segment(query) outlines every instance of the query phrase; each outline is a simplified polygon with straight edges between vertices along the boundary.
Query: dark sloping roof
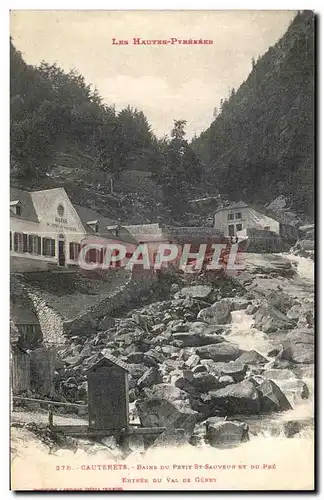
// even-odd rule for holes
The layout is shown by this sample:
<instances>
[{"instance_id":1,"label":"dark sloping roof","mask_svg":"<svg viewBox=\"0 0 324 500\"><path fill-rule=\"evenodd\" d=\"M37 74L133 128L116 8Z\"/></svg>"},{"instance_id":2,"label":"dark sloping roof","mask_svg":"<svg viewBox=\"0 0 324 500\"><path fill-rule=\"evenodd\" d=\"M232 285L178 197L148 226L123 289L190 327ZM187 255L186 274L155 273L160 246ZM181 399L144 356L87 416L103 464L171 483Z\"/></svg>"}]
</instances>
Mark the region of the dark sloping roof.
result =
<instances>
[{"instance_id":1,"label":"dark sloping roof","mask_svg":"<svg viewBox=\"0 0 324 500\"><path fill-rule=\"evenodd\" d=\"M99 359L94 363L94 364L89 367L87 371L89 371L98 366L103 366L111 363L117 366L126 371L129 371L128 365L124 362L115 357L104 350L100 353Z\"/></svg>"},{"instance_id":2,"label":"dark sloping roof","mask_svg":"<svg viewBox=\"0 0 324 500\"><path fill-rule=\"evenodd\" d=\"M285 218L284 212L280 213L275 212L263 206L262 207L258 206L251 206L252 209L261 214L270 218L271 218L276 221L283 224L288 225L294 226L293 222L290 218Z\"/></svg>"},{"instance_id":3,"label":"dark sloping roof","mask_svg":"<svg viewBox=\"0 0 324 500\"><path fill-rule=\"evenodd\" d=\"M168 240L174 240L179 243L183 243L200 242L198 243L210 242L214 239L223 236L223 233L216 228L204 227L182 227L168 226L164 226L164 233L167 237Z\"/></svg>"},{"instance_id":4,"label":"dark sloping roof","mask_svg":"<svg viewBox=\"0 0 324 500\"><path fill-rule=\"evenodd\" d=\"M144 224L136 225L122 226L120 235L121 237L129 235L130 240L134 241L138 243L143 242L143 243L147 242L164 241L165 239L163 232L158 223L151 224Z\"/></svg>"},{"instance_id":5,"label":"dark sloping roof","mask_svg":"<svg viewBox=\"0 0 324 500\"><path fill-rule=\"evenodd\" d=\"M91 209L77 205L73 205L76 211L88 234L97 234L100 236L105 236L110 235L107 226L111 226L114 222L112 220L102 216L97 212ZM98 233L94 233L96 232L87 224L92 221L97 221L98 227Z\"/></svg>"},{"instance_id":6,"label":"dark sloping roof","mask_svg":"<svg viewBox=\"0 0 324 500\"><path fill-rule=\"evenodd\" d=\"M17 215L10 210L10 216L16 218L24 220L28 220L32 222L39 222L33 201L32 197L30 192L21 190L16 188L10 188L10 202L16 201L15 202L19 201L21 205L21 215Z\"/></svg>"}]
</instances>

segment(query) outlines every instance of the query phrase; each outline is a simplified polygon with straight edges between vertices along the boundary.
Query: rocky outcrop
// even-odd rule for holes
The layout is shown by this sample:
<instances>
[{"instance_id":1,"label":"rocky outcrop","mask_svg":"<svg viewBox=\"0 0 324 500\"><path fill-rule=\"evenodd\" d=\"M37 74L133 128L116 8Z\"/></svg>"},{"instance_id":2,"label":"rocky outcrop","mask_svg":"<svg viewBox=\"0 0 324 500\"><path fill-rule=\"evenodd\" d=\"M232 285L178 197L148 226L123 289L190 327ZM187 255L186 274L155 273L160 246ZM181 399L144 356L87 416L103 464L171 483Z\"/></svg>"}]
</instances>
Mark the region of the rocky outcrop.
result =
<instances>
[{"instance_id":1,"label":"rocky outcrop","mask_svg":"<svg viewBox=\"0 0 324 500\"><path fill-rule=\"evenodd\" d=\"M179 333L175 333L172 335L173 339L177 340L181 342L181 346L186 347L197 347L206 345L217 344L224 342L224 338L219 335L214 335L202 334L191 332L181 332Z\"/></svg>"},{"instance_id":2,"label":"rocky outcrop","mask_svg":"<svg viewBox=\"0 0 324 500\"><path fill-rule=\"evenodd\" d=\"M292 408L288 400L276 383L273 380L267 379L263 380L256 384L256 388L260 395L260 411L265 413L288 410Z\"/></svg>"},{"instance_id":3,"label":"rocky outcrop","mask_svg":"<svg viewBox=\"0 0 324 500\"><path fill-rule=\"evenodd\" d=\"M186 440L189 440L193 432L196 421L197 412L192 409L187 401L169 401L165 399L149 398L136 400L136 409L142 426L147 427L164 427L168 430L184 429L184 435Z\"/></svg>"},{"instance_id":4,"label":"rocky outcrop","mask_svg":"<svg viewBox=\"0 0 324 500\"><path fill-rule=\"evenodd\" d=\"M283 343L283 348L279 356L280 359L288 361L292 363L298 363L309 364L314 363L315 356L314 347L314 330L311 328L307 329L298 329L290 332Z\"/></svg>"},{"instance_id":5,"label":"rocky outcrop","mask_svg":"<svg viewBox=\"0 0 324 500\"><path fill-rule=\"evenodd\" d=\"M236 383L240 382L244 379L247 372L247 364L237 361L223 362L213 362L207 364L209 372L213 373L219 377L226 376L230 376L233 380ZM203 364L204 360L201 361Z\"/></svg>"},{"instance_id":6,"label":"rocky outcrop","mask_svg":"<svg viewBox=\"0 0 324 500\"><path fill-rule=\"evenodd\" d=\"M211 391L209 394L211 402L215 409L221 409L226 415L249 414L256 414L260 413L261 409L260 397L254 383L248 380L244 380L243 382L236 384L230 384L223 388L216 391Z\"/></svg>"},{"instance_id":7,"label":"rocky outcrop","mask_svg":"<svg viewBox=\"0 0 324 500\"><path fill-rule=\"evenodd\" d=\"M255 314L255 326L266 333L270 333L275 332L279 330L290 329L295 326L295 322L291 319L290 319L283 313L278 309L269 304L266 300Z\"/></svg>"},{"instance_id":8,"label":"rocky outcrop","mask_svg":"<svg viewBox=\"0 0 324 500\"><path fill-rule=\"evenodd\" d=\"M207 299L211 294L213 290L214 289L210 286L204 285L195 285L197 286L185 287L183 288L174 295L175 299L183 298L184 297L188 296L194 298Z\"/></svg>"},{"instance_id":9,"label":"rocky outcrop","mask_svg":"<svg viewBox=\"0 0 324 500\"><path fill-rule=\"evenodd\" d=\"M237 359L236 362L254 366L258 366L266 364L269 360L263 356L255 350L250 350L252 351L247 351L242 353Z\"/></svg>"},{"instance_id":10,"label":"rocky outcrop","mask_svg":"<svg viewBox=\"0 0 324 500\"><path fill-rule=\"evenodd\" d=\"M218 448L228 448L239 445L241 443L249 440L249 429L247 424L245 423L233 421L225 421L222 419L215 417L210 417L206 422L206 439L209 444L213 447Z\"/></svg>"},{"instance_id":11,"label":"rocky outcrop","mask_svg":"<svg viewBox=\"0 0 324 500\"><path fill-rule=\"evenodd\" d=\"M196 318L207 323L208 324L221 325L230 323L232 318L231 317L232 305L230 301L226 299L220 301L215 303L211 306L207 308L201 310Z\"/></svg>"},{"instance_id":12,"label":"rocky outcrop","mask_svg":"<svg viewBox=\"0 0 324 500\"><path fill-rule=\"evenodd\" d=\"M240 356L241 352L238 346L234 344L227 342L221 342L223 343L214 344L200 347L196 349L196 353L202 358L212 359L212 360L217 362L220 361L232 361L236 359Z\"/></svg>"}]
</instances>

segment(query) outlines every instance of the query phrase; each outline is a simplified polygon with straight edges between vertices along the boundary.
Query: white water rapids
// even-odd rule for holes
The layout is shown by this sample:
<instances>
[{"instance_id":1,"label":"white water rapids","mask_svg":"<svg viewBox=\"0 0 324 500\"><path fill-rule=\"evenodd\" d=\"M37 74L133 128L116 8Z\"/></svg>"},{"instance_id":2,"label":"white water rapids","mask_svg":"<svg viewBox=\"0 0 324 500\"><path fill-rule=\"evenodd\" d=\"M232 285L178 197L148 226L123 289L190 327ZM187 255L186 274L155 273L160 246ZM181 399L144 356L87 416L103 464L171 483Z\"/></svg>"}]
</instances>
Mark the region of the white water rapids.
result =
<instances>
[{"instance_id":1,"label":"white water rapids","mask_svg":"<svg viewBox=\"0 0 324 500\"><path fill-rule=\"evenodd\" d=\"M303 422L304 427L303 431L295 436L294 439L312 439L313 433L314 401L314 379L311 372L308 374L306 370L302 379L306 384L309 390L310 394L308 399L304 399L294 396L286 395L294 409L275 415L258 418L263 420L261 435L264 437L272 435L271 427L276 424L277 429L281 427L280 435L283 436L283 426L280 425L286 421L291 420ZM253 316L245 314L245 311L234 311L232 314L232 323L230 331L226 336L227 339L236 344L243 350L254 350L258 352L269 359L269 364L274 358L269 358L268 354L277 342L275 333L268 335L253 327ZM302 296L307 293L304 289L304 285L310 286L314 286L314 264L311 260L289 254L282 254L282 256L296 263L297 267L297 278L294 282L294 293L300 285L300 295ZM287 438L287 442L292 440Z\"/></svg>"}]
</instances>

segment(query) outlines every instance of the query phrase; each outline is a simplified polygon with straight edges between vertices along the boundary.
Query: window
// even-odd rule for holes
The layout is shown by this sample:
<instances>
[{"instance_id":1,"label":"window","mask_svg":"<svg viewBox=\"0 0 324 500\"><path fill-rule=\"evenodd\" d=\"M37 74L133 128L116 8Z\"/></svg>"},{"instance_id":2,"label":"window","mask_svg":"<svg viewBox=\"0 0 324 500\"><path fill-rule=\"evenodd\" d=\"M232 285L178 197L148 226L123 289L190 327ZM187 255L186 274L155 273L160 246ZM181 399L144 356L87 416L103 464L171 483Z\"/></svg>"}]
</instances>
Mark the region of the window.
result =
<instances>
[{"instance_id":1,"label":"window","mask_svg":"<svg viewBox=\"0 0 324 500\"><path fill-rule=\"evenodd\" d=\"M99 225L97 220L93 221L88 221L87 224L95 233L98 233L99 231Z\"/></svg>"},{"instance_id":2,"label":"window","mask_svg":"<svg viewBox=\"0 0 324 500\"><path fill-rule=\"evenodd\" d=\"M228 220L234 220L234 213L229 213L228 216Z\"/></svg>"},{"instance_id":3,"label":"window","mask_svg":"<svg viewBox=\"0 0 324 500\"><path fill-rule=\"evenodd\" d=\"M230 225L228 226L229 236L234 236L234 225Z\"/></svg>"},{"instance_id":4,"label":"window","mask_svg":"<svg viewBox=\"0 0 324 500\"><path fill-rule=\"evenodd\" d=\"M86 253L86 257L85 255L86 261L88 263L96 263L100 262L100 251L94 248L90 248Z\"/></svg>"},{"instance_id":5,"label":"window","mask_svg":"<svg viewBox=\"0 0 324 500\"><path fill-rule=\"evenodd\" d=\"M45 256L49 256L54 257L55 255L55 240L50 238L43 238L42 241L43 246L43 250L42 254Z\"/></svg>"},{"instance_id":6,"label":"window","mask_svg":"<svg viewBox=\"0 0 324 500\"><path fill-rule=\"evenodd\" d=\"M12 251L12 233L10 230L10 251Z\"/></svg>"},{"instance_id":7,"label":"window","mask_svg":"<svg viewBox=\"0 0 324 500\"><path fill-rule=\"evenodd\" d=\"M266 231L270 231L270 226L265 226L264 229Z\"/></svg>"},{"instance_id":8,"label":"window","mask_svg":"<svg viewBox=\"0 0 324 500\"><path fill-rule=\"evenodd\" d=\"M32 254L41 255L41 237L40 237L36 235L28 235L28 252Z\"/></svg>"},{"instance_id":9,"label":"window","mask_svg":"<svg viewBox=\"0 0 324 500\"><path fill-rule=\"evenodd\" d=\"M15 231L14 236L14 251L16 252L23 253L28 251L28 235L23 233L16 233Z\"/></svg>"},{"instance_id":10,"label":"window","mask_svg":"<svg viewBox=\"0 0 324 500\"><path fill-rule=\"evenodd\" d=\"M236 231L241 231L242 229L242 224L240 223L238 224L236 224Z\"/></svg>"},{"instance_id":11,"label":"window","mask_svg":"<svg viewBox=\"0 0 324 500\"><path fill-rule=\"evenodd\" d=\"M242 217L242 213L241 212L237 212L236 214L235 212L235 219L241 219Z\"/></svg>"},{"instance_id":12,"label":"window","mask_svg":"<svg viewBox=\"0 0 324 500\"><path fill-rule=\"evenodd\" d=\"M70 260L77 260L81 249L81 245L79 243L71 242L70 241L69 248L69 256Z\"/></svg>"},{"instance_id":13,"label":"window","mask_svg":"<svg viewBox=\"0 0 324 500\"><path fill-rule=\"evenodd\" d=\"M10 210L16 215L21 215L21 204L19 200L15 200L17 201L11 201L10 204Z\"/></svg>"}]
</instances>

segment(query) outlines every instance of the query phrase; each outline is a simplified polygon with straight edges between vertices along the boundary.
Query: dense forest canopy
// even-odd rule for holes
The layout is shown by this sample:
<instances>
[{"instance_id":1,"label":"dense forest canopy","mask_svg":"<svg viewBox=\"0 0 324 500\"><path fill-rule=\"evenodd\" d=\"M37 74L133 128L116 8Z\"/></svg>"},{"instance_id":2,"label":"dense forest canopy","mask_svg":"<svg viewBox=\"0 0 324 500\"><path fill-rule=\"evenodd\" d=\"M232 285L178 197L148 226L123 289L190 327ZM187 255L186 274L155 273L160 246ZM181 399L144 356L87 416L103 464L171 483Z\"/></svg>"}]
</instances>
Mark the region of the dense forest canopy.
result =
<instances>
[{"instance_id":1,"label":"dense forest canopy","mask_svg":"<svg viewBox=\"0 0 324 500\"><path fill-rule=\"evenodd\" d=\"M311 214L313 210L314 174L314 16L312 12L302 12L297 15L281 40L257 61L253 60L251 73L237 91L233 89L229 97L220 103L220 111L209 128L193 141L193 148L213 173L213 183L233 200L243 199L250 202L270 201L279 194L284 194L296 209Z\"/></svg>"},{"instance_id":2,"label":"dense forest canopy","mask_svg":"<svg viewBox=\"0 0 324 500\"><path fill-rule=\"evenodd\" d=\"M231 200L242 200L253 203L270 201L279 194L284 194L295 209L311 215L313 210L314 172L314 14L306 11L298 14L281 40L256 61L252 61L251 73L238 89L231 92L214 110L214 120L210 127L190 143L186 139L184 120L175 119L170 135L161 139L155 136L144 113L129 106L117 113L114 106L103 102L97 90L85 82L85 78L75 70L65 72L56 64L42 63L37 67L28 65L10 39L11 159L11 182L33 189L33 179L45 177L57 162L59 155L65 154L77 166L80 157L87 158L87 173L90 178L94 171L105 172L117 177L123 172L136 168L150 173L160 191L164 204L175 214L186 211L187 202L194 194L198 184L207 193L222 192Z\"/></svg>"}]
</instances>

